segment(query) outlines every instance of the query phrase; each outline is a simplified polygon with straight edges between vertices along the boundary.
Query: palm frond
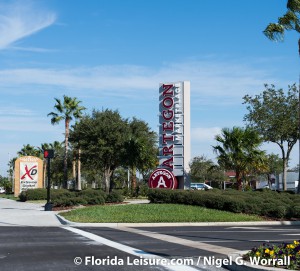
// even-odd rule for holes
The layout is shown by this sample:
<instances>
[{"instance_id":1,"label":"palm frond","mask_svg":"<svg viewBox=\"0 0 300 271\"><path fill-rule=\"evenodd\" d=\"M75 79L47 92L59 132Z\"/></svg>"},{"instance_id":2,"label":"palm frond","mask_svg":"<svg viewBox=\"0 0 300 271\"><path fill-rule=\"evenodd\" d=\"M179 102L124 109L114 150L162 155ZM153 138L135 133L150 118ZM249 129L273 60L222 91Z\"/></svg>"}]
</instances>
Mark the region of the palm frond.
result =
<instances>
[{"instance_id":1,"label":"palm frond","mask_svg":"<svg viewBox=\"0 0 300 271\"><path fill-rule=\"evenodd\" d=\"M284 37L284 33L285 29L283 26L278 23L270 23L263 32L267 38L271 39L269 40L279 41L283 41Z\"/></svg>"},{"instance_id":2,"label":"palm frond","mask_svg":"<svg viewBox=\"0 0 300 271\"><path fill-rule=\"evenodd\" d=\"M48 116L52 116L53 117L58 116L58 114L54 112L50 112L50 113L46 115Z\"/></svg>"},{"instance_id":3,"label":"palm frond","mask_svg":"<svg viewBox=\"0 0 300 271\"><path fill-rule=\"evenodd\" d=\"M285 15L279 18L278 17L278 22L284 29L289 30L295 29L295 25L299 23L299 20L297 16L294 12L290 11L288 11Z\"/></svg>"},{"instance_id":4,"label":"palm frond","mask_svg":"<svg viewBox=\"0 0 300 271\"><path fill-rule=\"evenodd\" d=\"M300 1L298 0L288 0L287 4L287 8L293 12L295 13L299 13L300 11Z\"/></svg>"},{"instance_id":5,"label":"palm frond","mask_svg":"<svg viewBox=\"0 0 300 271\"><path fill-rule=\"evenodd\" d=\"M57 99L59 98L54 98L56 101L56 105L55 103L54 107L59 113L63 113L64 109L63 104L62 106L61 100Z\"/></svg>"},{"instance_id":6,"label":"palm frond","mask_svg":"<svg viewBox=\"0 0 300 271\"><path fill-rule=\"evenodd\" d=\"M53 125L58 124L61 120L65 119L61 116L53 116L51 119L51 124Z\"/></svg>"}]
</instances>

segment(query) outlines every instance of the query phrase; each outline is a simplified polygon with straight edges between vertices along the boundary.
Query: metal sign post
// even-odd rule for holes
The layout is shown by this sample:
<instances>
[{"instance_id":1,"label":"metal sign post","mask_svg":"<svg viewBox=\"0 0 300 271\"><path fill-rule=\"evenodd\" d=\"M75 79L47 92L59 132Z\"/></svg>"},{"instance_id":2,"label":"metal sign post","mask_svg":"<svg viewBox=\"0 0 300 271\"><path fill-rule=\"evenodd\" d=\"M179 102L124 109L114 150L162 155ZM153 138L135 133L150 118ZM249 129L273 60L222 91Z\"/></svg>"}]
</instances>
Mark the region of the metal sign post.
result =
<instances>
[{"instance_id":1,"label":"metal sign post","mask_svg":"<svg viewBox=\"0 0 300 271\"><path fill-rule=\"evenodd\" d=\"M50 163L50 162L53 157L54 159L54 150L44 150L44 158L48 159L47 160L47 203L45 205L45 211L52 211L52 206L50 193L51 183Z\"/></svg>"}]
</instances>

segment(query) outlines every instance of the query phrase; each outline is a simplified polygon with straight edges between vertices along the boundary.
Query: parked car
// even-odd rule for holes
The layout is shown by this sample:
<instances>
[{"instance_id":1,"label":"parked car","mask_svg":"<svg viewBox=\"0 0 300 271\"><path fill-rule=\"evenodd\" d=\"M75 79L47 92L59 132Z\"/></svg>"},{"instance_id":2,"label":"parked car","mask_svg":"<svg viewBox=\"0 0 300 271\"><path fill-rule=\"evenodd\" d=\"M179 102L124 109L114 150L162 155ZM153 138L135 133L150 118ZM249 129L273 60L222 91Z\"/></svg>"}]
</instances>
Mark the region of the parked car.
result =
<instances>
[{"instance_id":1,"label":"parked car","mask_svg":"<svg viewBox=\"0 0 300 271\"><path fill-rule=\"evenodd\" d=\"M204 183L191 183L190 188L190 189L195 190L209 190L214 188Z\"/></svg>"},{"instance_id":2,"label":"parked car","mask_svg":"<svg viewBox=\"0 0 300 271\"><path fill-rule=\"evenodd\" d=\"M2 187L0 187L0 194L4 194L6 192L4 188Z\"/></svg>"},{"instance_id":3,"label":"parked car","mask_svg":"<svg viewBox=\"0 0 300 271\"><path fill-rule=\"evenodd\" d=\"M275 184L272 184L271 187L267 184L263 186L262 185L261 189L267 189L276 190L276 188Z\"/></svg>"}]
</instances>

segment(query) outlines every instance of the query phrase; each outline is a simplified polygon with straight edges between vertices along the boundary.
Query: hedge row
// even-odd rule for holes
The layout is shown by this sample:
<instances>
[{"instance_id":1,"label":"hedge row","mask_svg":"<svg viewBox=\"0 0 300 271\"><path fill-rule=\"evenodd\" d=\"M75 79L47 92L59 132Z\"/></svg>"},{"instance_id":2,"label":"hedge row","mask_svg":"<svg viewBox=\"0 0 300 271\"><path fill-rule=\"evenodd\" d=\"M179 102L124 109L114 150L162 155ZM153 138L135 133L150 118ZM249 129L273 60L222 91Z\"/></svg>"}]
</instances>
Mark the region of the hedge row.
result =
<instances>
[{"instance_id":1,"label":"hedge row","mask_svg":"<svg viewBox=\"0 0 300 271\"><path fill-rule=\"evenodd\" d=\"M113 191L109 194L107 194L101 190L90 189L79 191L71 191L63 189L59 189L57 190L51 190L51 201L54 207L63 207L79 205L98 205L106 203L114 203L123 202L124 199L122 195L117 192ZM24 202L28 200L47 200L47 189L31 189L23 192L19 196L20 201Z\"/></svg>"},{"instance_id":2,"label":"hedge row","mask_svg":"<svg viewBox=\"0 0 300 271\"><path fill-rule=\"evenodd\" d=\"M208 191L193 191L177 190L155 189L151 189L148 194L148 197L151 203L169 203L194 205L237 213L253 214L273 218L283 219L284 218L300 218L300 195L295 195L287 193L280 193L266 190L264 191L250 191L244 192L232 190L224 191L216 189Z\"/></svg>"}]
</instances>

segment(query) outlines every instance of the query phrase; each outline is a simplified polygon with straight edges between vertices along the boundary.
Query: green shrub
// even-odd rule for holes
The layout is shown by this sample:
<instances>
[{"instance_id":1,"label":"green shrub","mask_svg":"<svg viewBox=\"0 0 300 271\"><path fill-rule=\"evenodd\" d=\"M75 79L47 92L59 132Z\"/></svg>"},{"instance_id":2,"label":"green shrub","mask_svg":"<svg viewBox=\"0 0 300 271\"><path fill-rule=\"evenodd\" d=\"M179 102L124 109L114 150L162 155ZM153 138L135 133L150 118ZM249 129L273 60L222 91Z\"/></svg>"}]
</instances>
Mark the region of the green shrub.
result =
<instances>
[{"instance_id":1,"label":"green shrub","mask_svg":"<svg viewBox=\"0 0 300 271\"><path fill-rule=\"evenodd\" d=\"M58 191L53 195L52 200L54 206L59 207L63 207L81 205L93 205L104 204L106 195L102 190L88 189L87 190L83 190L78 192L65 190Z\"/></svg>"},{"instance_id":2,"label":"green shrub","mask_svg":"<svg viewBox=\"0 0 300 271\"><path fill-rule=\"evenodd\" d=\"M106 196L106 200L104 200L108 203L116 203L123 202L124 200L124 199L123 195L119 192L115 191L112 191L111 193Z\"/></svg>"},{"instance_id":3,"label":"green shrub","mask_svg":"<svg viewBox=\"0 0 300 271\"><path fill-rule=\"evenodd\" d=\"M8 181L4 181L3 180L2 185L5 190L5 194L8 195L13 193L12 190L12 182L11 182L7 180Z\"/></svg>"},{"instance_id":4,"label":"green shrub","mask_svg":"<svg viewBox=\"0 0 300 271\"><path fill-rule=\"evenodd\" d=\"M106 199L106 195L104 191L97 189L87 189L79 192L77 192L77 196L85 200L86 204L93 205L104 204Z\"/></svg>"},{"instance_id":5,"label":"green shrub","mask_svg":"<svg viewBox=\"0 0 300 271\"><path fill-rule=\"evenodd\" d=\"M203 192L202 195L203 193L202 197L204 198L205 206L208 208L222 210L224 209L225 198L221 195L211 194L206 194L206 196Z\"/></svg>"},{"instance_id":6,"label":"green shrub","mask_svg":"<svg viewBox=\"0 0 300 271\"><path fill-rule=\"evenodd\" d=\"M52 190L51 193L51 199L52 201L57 200L67 200L68 198L72 198L76 196L75 193L76 192L72 192L68 190L62 189L58 190Z\"/></svg>"},{"instance_id":7,"label":"green shrub","mask_svg":"<svg viewBox=\"0 0 300 271\"><path fill-rule=\"evenodd\" d=\"M143 184L139 185L139 187L138 196L142 196L144 197L148 195L149 189L149 188L148 184Z\"/></svg>"},{"instance_id":8,"label":"green shrub","mask_svg":"<svg viewBox=\"0 0 300 271\"><path fill-rule=\"evenodd\" d=\"M81 198L86 201L86 204L91 205L101 205L105 203L105 198L102 196L98 195L98 196L91 197L87 197Z\"/></svg>"},{"instance_id":9,"label":"green shrub","mask_svg":"<svg viewBox=\"0 0 300 271\"><path fill-rule=\"evenodd\" d=\"M26 191L22 191L19 195L20 196L18 196L20 201L22 202L26 202L27 200L27 196Z\"/></svg>"},{"instance_id":10,"label":"green shrub","mask_svg":"<svg viewBox=\"0 0 300 271\"><path fill-rule=\"evenodd\" d=\"M167 203L184 204L202 206L209 208L223 210L238 213L242 212L245 213L266 216L277 219L290 218L300 218L300 195L288 193L280 193L267 189L256 191L244 191L244 192L235 190L217 191L198 191L155 189L150 189L148 195L150 202L155 203Z\"/></svg>"},{"instance_id":11,"label":"green shrub","mask_svg":"<svg viewBox=\"0 0 300 271\"><path fill-rule=\"evenodd\" d=\"M292 206L290 210L291 212L291 217L296 218L300 218L300 204Z\"/></svg>"},{"instance_id":12,"label":"green shrub","mask_svg":"<svg viewBox=\"0 0 300 271\"><path fill-rule=\"evenodd\" d=\"M206 200L205 195L204 193L200 193L203 191L186 191L189 193L186 193L186 204L193 205L195 205L205 207Z\"/></svg>"},{"instance_id":13,"label":"green shrub","mask_svg":"<svg viewBox=\"0 0 300 271\"><path fill-rule=\"evenodd\" d=\"M262 215L274 218L278 218L280 219L286 217L286 216L288 213L288 208L287 210L286 206L280 206L268 205L270 206L265 206L261 211L261 213Z\"/></svg>"},{"instance_id":14,"label":"green shrub","mask_svg":"<svg viewBox=\"0 0 300 271\"><path fill-rule=\"evenodd\" d=\"M123 202L124 198L119 192L114 191L107 195L104 191L97 189L90 189L84 190L77 192L64 189L51 189L51 201L55 207L64 207L78 205L96 205L103 204L107 201L108 202ZM24 202L28 200L47 200L47 189L31 189L20 193L19 197L20 201Z\"/></svg>"},{"instance_id":15,"label":"green shrub","mask_svg":"<svg viewBox=\"0 0 300 271\"><path fill-rule=\"evenodd\" d=\"M151 203L171 203L172 201L171 195L173 194L172 190L164 189L150 189L148 195L148 199L149 199Z\"/></svg>"},{"instance_id":16,"label":"green shrub","mask_svg":"<svg viewBox=\"0 0 300 271\"><path fill-rule=\"evenodd\" d=\"M183 193L185 192L180 190L175 190L170 196L171 203L186 204L187 199L186 194L187 193Z\"/></svg>"},{"instance_id":17,"label":"green shrub","mask_svg":"<svg viewBox=\"0 0 300 271\"><path fill-rule=\"evenodd\" d=\"M29 189L25 191L24 192L23 190L19 196L20 201L35 200L46 200L47 196L47 191L46 189L38 188L36 189Z\"/></svg>"},{"instance_id":18,"label":"green shrub","mask_svg":"<svg viewBox=\"0 0 300 271\"><path fill-rule=\"evenodd\" d=\"M238 213L244 212L244 211L246 208L246 203L237 199L231 198L229 198L225 200L224 204L224 208L223 210L231 212Z\"/></svg>"},{"instance_id":19,"label":"green shrub","mask_svg":"<svg viewBox=\"0 0 300 271\"><path fill-rule=\"evenodd\" d=\"M53 201L52 202L54 207L65 207L74 206L86 204L88 203L82 198L78 197L60 197L53 199Z\"/></svg>"}]
</instances>

